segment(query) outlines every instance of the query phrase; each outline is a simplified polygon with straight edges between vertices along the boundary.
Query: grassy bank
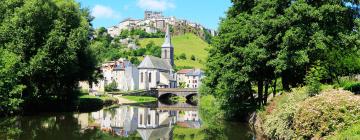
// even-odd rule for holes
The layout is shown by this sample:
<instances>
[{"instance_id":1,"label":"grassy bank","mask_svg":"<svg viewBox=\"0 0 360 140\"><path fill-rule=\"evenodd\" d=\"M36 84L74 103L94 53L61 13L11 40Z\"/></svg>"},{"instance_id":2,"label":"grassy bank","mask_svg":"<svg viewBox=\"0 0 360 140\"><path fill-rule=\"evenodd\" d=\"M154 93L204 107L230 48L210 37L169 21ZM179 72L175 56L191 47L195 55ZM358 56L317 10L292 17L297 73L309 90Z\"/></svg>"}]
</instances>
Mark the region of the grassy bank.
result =
<instances>
[{"instance_id":1,"label":"grassy bank","mask_svg":"<svg viewBox=\"0 0 360 140\"><path fill-rule=\"evenodd\" d=\"M153 102L157 101L157 98L153 97L141 96L121 96L121 97L131 101L133 101L137 103L142 103Z\"/></svg>"},{"instance_id":2,"label":"grassy bank","mask_svg":"<svg viewBox=\"0 0 360 140\"><path fill-rule=\"evenodd\" d=\"M78 97L78 101L76 103L76 110L80 112L86 112L91 111L98 110L104 107L105 106L109 106L115 104L117 104L118 100L117 98L112 97L104 95L105 96L96 96L86 95L86 94Z\"/></svg>"},{"instance_id":3,"label":"grassy bank","mask_svg":"<svg viewBox=\"0 0 360 140\"><path fill-rule=\"evenodd\" d=\"M340 89L331 89L332 86L325 86L323 91L318 96L309 96L306 87L293 89L293 91L276 97L263 109L259 110L256 124L258 130L262 130L265 135L271 139L320 139L333 136L337 139L345 139L346 134L354 132L359 127L357 126L349 127L353 124L360 123L360 96L355 95L351 92Z\"/></svg>"}]
</instances>

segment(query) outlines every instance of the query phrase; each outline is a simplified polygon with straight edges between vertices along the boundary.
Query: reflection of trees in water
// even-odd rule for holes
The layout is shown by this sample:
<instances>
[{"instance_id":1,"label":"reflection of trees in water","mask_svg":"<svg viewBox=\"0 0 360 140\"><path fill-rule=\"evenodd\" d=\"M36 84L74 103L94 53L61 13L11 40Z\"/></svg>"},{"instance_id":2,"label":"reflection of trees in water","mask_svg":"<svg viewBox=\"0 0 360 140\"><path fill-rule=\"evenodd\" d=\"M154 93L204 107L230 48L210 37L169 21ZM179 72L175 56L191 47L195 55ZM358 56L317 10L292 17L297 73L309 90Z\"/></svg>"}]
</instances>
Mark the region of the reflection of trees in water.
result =
<instances>
[{"instance_id":1,"label":"reflection of trees in water","mask_svg":"<svg viewBox=\"0 0 360 140\"><path fill-rule=\"evenodd\" d=\"M3 120L1 120L0 125L0 139L10 139L29 140L33 140L37 139L41 140L45 140L49 139L54 140L81 140L104 139L114 139L116 138L104 133L97 129L81 129L81 127L78 123L78 119L73 116L73 114L65 114L67 115L49 116L42 116L16 117L10 118Z\"/></svg>"}]
</instances>

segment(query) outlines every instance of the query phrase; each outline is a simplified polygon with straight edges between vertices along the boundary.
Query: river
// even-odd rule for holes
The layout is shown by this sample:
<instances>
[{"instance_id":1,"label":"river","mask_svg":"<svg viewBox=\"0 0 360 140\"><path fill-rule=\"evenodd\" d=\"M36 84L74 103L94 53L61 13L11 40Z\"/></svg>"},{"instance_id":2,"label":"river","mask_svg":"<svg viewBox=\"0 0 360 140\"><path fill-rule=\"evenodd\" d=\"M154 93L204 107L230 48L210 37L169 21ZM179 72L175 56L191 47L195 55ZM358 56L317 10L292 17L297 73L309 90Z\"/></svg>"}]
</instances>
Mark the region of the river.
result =
<instances>
[{"instance_id":1,"label":"river","mask_svg":"<svg viewBox=\"0 0 360 140\"><path fill-rule=\"evenodd\" d=\"M168 106L158 102L146 106L132 105L121 105L114 107L88 113L46 113L27 116L20 116L0 119L0 139L37 140L88 140L92 139L107 140L117 139L144 140L172 140L170 139L179 140L217 139L250 140L255 137L246 124L234 122L225 122L220 125L209 125L202 121L197 107L192 105Z\"/></svg>"}]
</instances>

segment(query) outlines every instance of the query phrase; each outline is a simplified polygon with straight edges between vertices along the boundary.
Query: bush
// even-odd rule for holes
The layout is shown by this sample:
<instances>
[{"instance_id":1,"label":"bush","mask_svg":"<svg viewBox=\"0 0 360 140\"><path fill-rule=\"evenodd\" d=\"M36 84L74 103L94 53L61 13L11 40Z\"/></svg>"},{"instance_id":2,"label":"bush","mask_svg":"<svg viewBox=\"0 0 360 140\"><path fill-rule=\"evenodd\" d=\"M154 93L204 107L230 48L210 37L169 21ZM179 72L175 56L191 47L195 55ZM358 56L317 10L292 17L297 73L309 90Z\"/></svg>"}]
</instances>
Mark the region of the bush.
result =
<instances>
[{"instance_id":1,"label":"bush","mask_svg":"<svg viewBox=\"0 0 360 140\"><path fill-rule=\"evenodd\" d=\"M191 55L191 60L195 61L196 59L197 58L193 55Z\"/></svg>"},{"instance_id":2,"label":"bush","mask_svg":"<svg viewBox=\"0 0 360 140\"><path fill-rule=\"evenodd\" d=\"M346 126L350 126L352 124L360 122L360 97L351 94L350 92L338 90L334 90L330 91L327 91L315 97L310 98L299 104L297 111L294 117L294 124L295 132L298 137L306 139L315 138L319 138L333 134L336 131L344 129Z\"/></svg>"},{"instance_id":3,"label":"bush","mask_svg":"<svg viewBox=\"0 0 360 140\"><path fill-rule=\"evenodd\" d=\"M334 140L359 140L360 138L360 123L358 123L353 125L352 125L348 128L337 133L333 136L332 136L327 139Z\"/></svg>"},{"instance_id":4,"label":"bush","mask_svg":"<svg viewBox=\"0 0 360 140\"><path fill-rule=\"evenodd\" d=\"M186 60L187 58L185 53L181 53L183 54L180 54L179 58L183 60Z\"/></svg>"},{"instance_id":5,"label":"bush","mask_svg":"<svg viewBox=\"0 0 360 140\"><path fill-rule=\"evenodd\" d=\"M308 97L308 95L306 91L306 88L300 88L298 89L294 89L294 91L293 92L284 94L275 98L266 108L266 114L267 114L264 119L264 123L263 126L264 132L269 138L274 139L293 139L296 137L295 132L292 126L293 122L293 119L296 112L297 106L296 104L304 100Z\"/></svg>"},{"instance_id":6,"label":"bush","mask_svg":"<svg viewBox=\"0 0 360 140\"><path fill-rule=\"evenodd\" d=\"M352 92L356 94L360 94L360 83L351 83L353 84L348 84L344 86L344 90L347 90Z\"/></svg>"},{"instance_id":7,"label":"bush","mask_svg":"<svg viewBox=\"0 0 360 140\"><path fill-rule=\"evenodd\" d=\"M114 81L111 82L111 83L105 86L105 91L108 92L117 91L117 83Z\"/></svg>"}]
</instances>

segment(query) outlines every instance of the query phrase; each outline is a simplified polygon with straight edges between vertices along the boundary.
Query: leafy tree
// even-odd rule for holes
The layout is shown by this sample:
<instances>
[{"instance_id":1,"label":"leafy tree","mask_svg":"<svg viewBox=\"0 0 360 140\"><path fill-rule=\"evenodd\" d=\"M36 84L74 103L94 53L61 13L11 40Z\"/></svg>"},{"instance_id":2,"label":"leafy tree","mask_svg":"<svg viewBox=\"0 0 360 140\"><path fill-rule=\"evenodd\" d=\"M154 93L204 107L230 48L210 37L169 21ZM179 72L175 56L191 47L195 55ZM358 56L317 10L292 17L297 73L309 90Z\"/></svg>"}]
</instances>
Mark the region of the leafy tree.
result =
<instances>
[{"instance_id":1,"label":"leafy tree","mask_svg":"<svg viewBox=\"0 0 360 140\"><path fill-rule=\"evenodd\" d=\"M324 68L326 75L322 76L332 81L336 81L338 76L348 74L359 70L358 66L351 65L350 61L357 62L359 58L356 55L358 51L359 41L359 19L358 21L359 13L354 7L359 7L358 1L340 1L342 0L329 1L281 0L245 0L243 1L233 0L233 6L228 10L227 17L222 20L219 29L219 35L213 39L207 63L206 77L204 81L204 94L209 94L214 95L224 111L227 118L238 117L244 115L256 107L266 104L269 89L271 85L276 89L276 80L280 78L284 90L290 90L291 87L295 87L305 83L304 79L311 68L319 65ZM254 86L258 89L253 90ZM256 91L257 95L253 96Z\"/></svg>"},{"instance_id":2,"label":"leafy tree","mask_svg":"<svg viewBox=\"0 0 360 140\"><path fill-rule=\"evenodd\" d=\"M0 49L2 53L0 57L0 82L0 90L1 114L18 110L22 107L28 107L34 103L38 104L46 101L57 100L72 101L73 94L77 87L77 82L81 80L90 80L95 67L95 61L92 52L88 47L91 31L89 10L84 9L80 9L79 4L72 0L65 1L55 0L5 0L0 7L1 14L0 19Z\"/></svg>"}]
</instances>

